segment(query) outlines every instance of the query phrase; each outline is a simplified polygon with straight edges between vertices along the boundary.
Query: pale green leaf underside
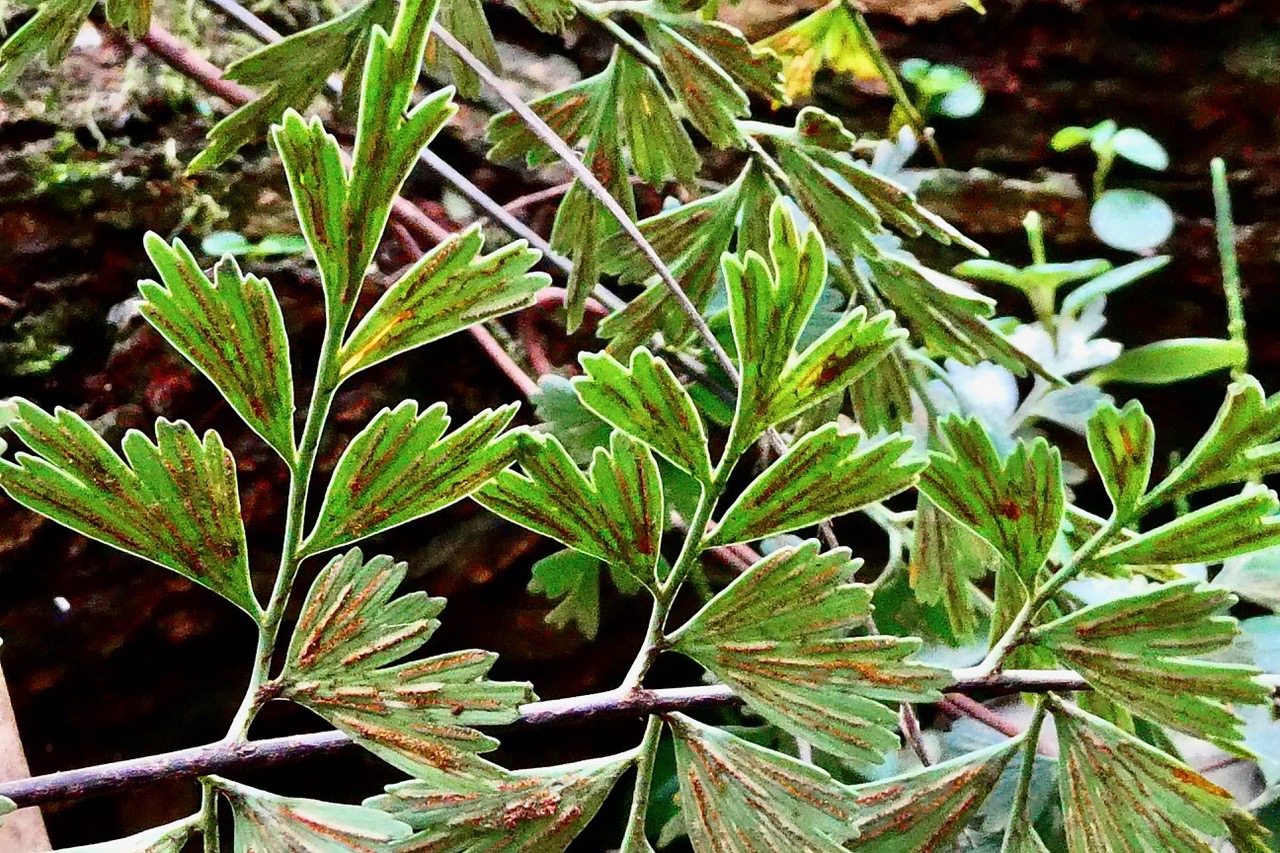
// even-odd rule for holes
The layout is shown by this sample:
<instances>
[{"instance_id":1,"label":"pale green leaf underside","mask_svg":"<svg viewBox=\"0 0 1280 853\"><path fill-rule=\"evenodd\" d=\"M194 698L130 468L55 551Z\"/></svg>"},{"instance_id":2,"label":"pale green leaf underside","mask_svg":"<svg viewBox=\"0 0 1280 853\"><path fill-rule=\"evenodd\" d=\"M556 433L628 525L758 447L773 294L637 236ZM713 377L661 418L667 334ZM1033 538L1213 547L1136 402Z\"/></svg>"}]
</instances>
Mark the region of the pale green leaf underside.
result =
<instances>
[{"instance_id":1,"label":"pale green leaf underside","mask_svg":"<svg viewBox=\"0 0 1280 853\"><path fill-rule=\"evenodd\" d=\"M67 848L58 848L61 853L181 853L197 826L196 817L190 817L125 837L104 842Z\"/></svg>"},{"instance_id":2,"label":"pale green leaf underside","mask_svg":"<svg viewBox=\"0 0 1280 853\"><path fill-rule=\"evenodd\" d=\"M866 764L879 764L898 743L895 713L881 701L933 701L950 674L908 659L921 645L918 639L886 636L847 637L847 633L869 615L870 589L849 583L859 563L850 559L846 548L820 555L816 541L797 547L779 549L755 564L720 593L672 637L672 648L698 661L735 690L754 710L780 727L830 753Z\"/></svg>"},{"instance_id":3,"label":"pale green leaf underside","mask_svg":"<svg viewBox=\"0 0 1280 853\"><path fill-rule=\"evenodd\" d=\"M416 401L405 401L394 409L383 409L351 442L337 464L315 527L302 549L308 555L349 543L429 514L465 498L512 462L515 452L515 441L503 431L519 407L514 404L494 410L485 410L446 436L450 421L444 403L437 403L419 414Z\"/></svg>"},{"instance_id":4,"label":"pale green leaf underside","mask_svg":"<svg viewBox=\"0 0 1280 853\"><path fill-rule=\"evenodd\" d=\"M952 850L951 844L981 807L1023 742L1016 738L945 762L870 784L851 786L854 802L862 810L856 823L858 835L848 846L850 850L868 853L932 853Z\"/></svg>"},{"instance_id":5,"label":"pale green leaf underside","mask_svg":"<svg viewBox=\"0 0 1280 853\"><path fill-rule=\"evenodd\" d=\"M587 376L574 379L574 389L585 406L607 422L643 443L704 483L710 483L711 461L708 454L706 430L691 398L664 361L656 358L646 349L640 348L632 353L629 366L625 366L606 353L584 355L579 357Z\"/></svg>"},{"instance_id":6,"label":"pale green leaf underside","mask_svg":"<svg viewBox=\"0 0 1280 853\"><path fill-rule=\"evenodd\" d=\"M917 514L913 526L914 540L909 568L909 581L917 599L926 604L941 604L946 613L950 627L960 641L971 639L978 629L978 613L972 588L973 582L982 578L999 563L1000 557L988 543L945 513L921 493L917 503Z\"/></svg>"},{"instance_id":7,"label":"pale green leaf underside","mask_svg":"<svg viewBox=\"0 0 1280 853\"><path fill-rule=\"evenodd\" d=\"M1268 848L1264 840L1267 834L1246 811L1236 804L1230 793L1205 779L1190 768L1109 723L1082 710L1059 702L1054 704L1054 717L1061 750L1059 786L1065 814L1066 834L1069 853L1150 853L1154 851L1178 851L1182 853L1212 853L1219 848L1217 840L1229 838L1239 853L1264 853Z\"/></svg>"},{"instance_id":8,"label":"pale green leaf underside","mask_svg":"<svg viewBox=\"0 0 1280 853\"><path fill-rule=\"evenodd\" d=\"M653 586L662 532L665 526L661 480L657 464L647 447L619 432L612 433L609 449L597 448L586 476L580 471L556 437L522 433L519 460L523 473L504 471L475 494L476 501L509 520L629 572L638 582Z\"/></svg>"},{"instance_id":9,"label":"pale green leaf underside","mask_svg":"<svg viewBox=\"0 0 1280 853\"><path fill-rule=\"evenodd\" d=\"M275 795L218 777L209 777L215 789L227 799L233 811L234 853L366 853L377 850L386 850L409 833L409 826L384 813L363 807Z\"/></svg>"},{"instance_id":10,"label":"pale green leaf underside","mask_svg":"<svg viewBox=\"0 0 1280 853\"><path fill-rule=\"evenodd\" d=\"M719 545L755 540L800 528L850 512L903 491L914 484L925 463L920 457L908 456L913 442L899 434L869 443L860 432L842 430L835 424L828 424L804 436L750 485L725 513L710 542Z\"/></svg>"},{"instance_id":11,"label":"pale green leaf underside","mask_svg":"<svg viewBox=\"0 0 1280 853\"><path fill-rule=\"evenodd\" d=\"M0 485L15 501L89 537L167 567L223 596L257 619L262 613L251 589L245 535L241 519L234 460L212 430L201 440L187 423L157 420L155 444L133 429L123 438L121 459L78 414L58 408L52 416L26 400L17 399L19 419L10 425L32 453L18 453L15 463L0 461Z\"/></svg>"},{"instance_id":12,"label":"pale green leaf underside","mask_svg":"<svg viewBox=\"0 0 1280 853\"><path fill-rule=\"evenodd\" d=\"M634 760L634 753L555 767L512 772L490 764L471 772L389 785L385 793L366 802L410 825L414 833L396 847L405 853L561 853L594 816L620 776Z\"/></svg>"},{"instance_id":13,"label":"pale green leaf underside","mask_svg":"<svg viewBox=\"0 0 1280 853\"><path fill-rule=\"evenodd\" d=\"M291 465L294 457L294 397L288 344L282 312L270 284L254 275L243 275L232 257L225 257L215 268L212 282L203 272L186 246L176 239L170 247L153 232L144 239L146 249L161 278L161 283L146 281L139 283L142 314L169 342L211 380L237 413Z\"/></svg>"},{"instance_id":14,"label":"pale green leaf underside","mask_svg":"<svg viewBox=\"0 0 1280 853\"><path fill-rule=\"evenodd\" d=\"M393 600L392 595L403 580L407 566L382 555L364 562L359 548L335 557L314 581L291 640L285 668L280 678L281 695L311 709L380 757L411 774L439 771L456 772L483 764L478 754L495 748L498 742L470 727L510 723L519 717L518 706L534 698L528 684L488 681L486 676L497 655L473 649L395 663L420 648L438 627L437 617L445 602L417 591Z\"/></svg>"},{"instance_id":15,"label":"pale green leaf underside","mask_svg":"<svg viewBox=\"0 0 1280 853\"><path fill-rule=\"evenodd\" d=\"M706 726L678 713L667 718L675 740L681 814L695 853L756 853L760 851L804 851L808 853L844 853L843 843L856 833L853 819L859 814L849 790L832 779L823 769L741 739L721 729Z\"/></svg>"},{"instance_id":16,"label":"pale green leaf underside","mask_svg":"<svg viewBox=\"0 0 1280 853\"><path fill-rule=\"evenodd\" d=\"M1238 632L1236 621L1223 614L1236 598L1225 590L1188 581L1161 586L1145 593L1087 607L1035 630L1036 640L1059 655L1064 663L1082 674L1098 692L1139 716L1238 752L1242 722L1231 709L1233 703L1260 704L1268 702L1269 690L1254 678L1259 671L1251 667L1192 658L1228 647Z\"/></svg>"}]
</instances>

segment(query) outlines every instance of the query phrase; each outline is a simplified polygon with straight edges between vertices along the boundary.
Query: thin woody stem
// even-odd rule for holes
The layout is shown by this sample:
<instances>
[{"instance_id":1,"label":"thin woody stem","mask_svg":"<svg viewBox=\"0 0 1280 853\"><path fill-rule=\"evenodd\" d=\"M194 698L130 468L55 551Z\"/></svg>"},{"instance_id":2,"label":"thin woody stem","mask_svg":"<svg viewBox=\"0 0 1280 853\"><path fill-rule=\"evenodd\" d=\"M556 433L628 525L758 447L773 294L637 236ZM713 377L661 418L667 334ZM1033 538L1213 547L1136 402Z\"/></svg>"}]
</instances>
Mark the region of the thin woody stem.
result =
<instances>
[{"instance_id":1,"label":"thin woody stem","mask_svg":"<svg viewBox=\"0 0 1280 853\"><path fill-rule=\"evenodd\" d=\"M183 750L24 779L0 784L0 797L9 797L21 808L136 789L155 782L276 765L311 756L330 755L354 743L342 732L331 731L239 743L218 742ZM521 730L622 718L642 718L654 713L687 712L735 705L740 701L726 685L653 690L611 691L522 705L518 722L503 728ZM1023 693L1068 692L1090 689L1084 679L1075 672L1064 670L1009 670L979 679L958 679L942 689L944 693L989 696Z\"/></svg>"}]
</instances>

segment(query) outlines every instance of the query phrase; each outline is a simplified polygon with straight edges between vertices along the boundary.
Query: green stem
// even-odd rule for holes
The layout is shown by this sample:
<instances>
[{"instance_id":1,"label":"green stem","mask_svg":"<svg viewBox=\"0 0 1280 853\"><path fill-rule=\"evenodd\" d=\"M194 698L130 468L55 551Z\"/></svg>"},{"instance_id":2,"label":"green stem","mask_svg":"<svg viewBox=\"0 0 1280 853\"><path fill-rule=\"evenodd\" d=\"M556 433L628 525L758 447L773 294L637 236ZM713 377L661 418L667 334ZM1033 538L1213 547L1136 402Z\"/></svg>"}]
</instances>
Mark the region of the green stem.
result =
<instances>
[{"instance_id":1,"label":"green stem","mask_svg":"<svg viewBox=\"0 0 1280 853\"><path fill-rule=\"evenodd\" d=\"M1027 812L1031 782L1034 774L1034 768L1040 734L1046 715L1047 708L1042 698L1037 698L1030 724L1023 735L1022 762L1011 805L1010 818L1003 849L1010 849L1010 840L1017 832L1030 831L1029 816Z\"/></svg>"},{"instance_id":2,"label":"green stem","mask_svg":"<svg viewBox=\"0 0 1280 853\"><path fill-rule=\"evenodd\" d=\"M1025 640L1029 624L1043 606L1082 570L1084 566L1110 539L1116 530L1123 526L1121 520L1115 516L1104 525L1077 551L1065 565L1040 587L1015 616L1005 633L991 649L985 659L978 666L956 671L957 677L972 678L983 678L999 671L1008 655Z\"/></svg>"},{"instance_id":3,"label":"green stem","mask_svg":"<svg viewBox=\"0 0 1280 853\"><path fill-rule=\"evenodd\" d=\"M200 780L202 789L201 809L197 817L199 830L202 836L202 845L204 853L219 853L219 841L217 807L217 793L206 776Z\"/></svg>"},{"instance_id":4,"label":"green stem","mask_svg":"<svg viewBox=\"0 0 1280 853\"><path fill-rule=\"evenodd\" d=\"M341 340L341 330L331 328L326 332L317 372L317 379L308 410L301 443L294 464L290 466L290 483L281 560L271 595L260 625L254 664L246 694L225 738L230 743L243 741L257 712L270 697L266 687L283 618L292 588L305 555L302 547L306 505L311 477L328 413L340 381L335 367Z\"/></svg>"},{"instance_id":5,"label":"green stem","mask_svg":"<svg viewBox=\"0 0 1280 853\"><path fill-rule=\"evenodd\" d=\"M1247 346L1242 285L1235 241L1233 215L1225 164L1221 158L1214 158L1211 162L1216 233L1222 276L1222 283L1226 298L1228 318L1227 332L1230 339L1239 343L1243 348L1247 359ZM1232 378L1237 380L1247 372L1247 360L1232 369Z\"/></svg>"},{"instance_id":6,"label":"green stem","mask_svg":"<svg viewBox=\"0 0 1280 853\"><path fill-rule=\"evenodd\" d=\"M662 727L661 717L655 715L650 715L636 762L636 778L627 826L619 853L638 853L650 850L645 832L647 812L652 784L656 754Z\"/></svg>"},{"instance_id":7,"label":"green stem","mask_svg":"<svg viewBox=\"0 0 1280 853\"><path fill-rule=\"evenodd\" d=\"M886 84L894 100L902 109L907 118L908 123L919 139L925 143L939 165L944 165L942 152L936 141L928 131L925 120L913 102L892 65L883 53L877 40L861 11L849 3L848 10L853 20L861 42L878 73Z\"/></svg>"}]
</instances>

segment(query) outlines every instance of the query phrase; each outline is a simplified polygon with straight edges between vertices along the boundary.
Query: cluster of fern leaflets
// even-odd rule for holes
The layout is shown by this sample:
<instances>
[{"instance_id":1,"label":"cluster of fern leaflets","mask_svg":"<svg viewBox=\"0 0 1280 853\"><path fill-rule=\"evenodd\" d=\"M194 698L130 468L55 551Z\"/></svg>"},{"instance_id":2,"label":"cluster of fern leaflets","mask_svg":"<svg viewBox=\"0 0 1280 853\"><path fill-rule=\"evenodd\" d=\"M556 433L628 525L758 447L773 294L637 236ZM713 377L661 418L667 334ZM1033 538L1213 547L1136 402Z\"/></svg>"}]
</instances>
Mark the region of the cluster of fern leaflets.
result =
<instances>
[{"instance_id":1,"label":"cluster of fern leaflets","mask_svg":"<svg viewBox=\"0 0 1280 853\"><path fill-rule=\"evenodd\" d=\"M549 132L580 151L586 168L562 201L550 242L569 259L568 325L576 326L602 277L637 286L638 296L599 325L608 349L587 355L559 403L593 430L511 426L518 407L506 405L454 427L445 406L408 401L377 413L341 454L316 513L306 512L331 406L342 384L367 367L530 304L550 280L523 242L486 252L477 227L450 237L413 264L362 314L356 307L395 200L419 155L455 112L452 88L415 97L424 61L472 96L482 83L469 58L498 56L478 0L364 0L330 22L258 51L228 71L262 96L220 122L193 168L212 168L269 131L320 279L327 325L307 404L297 413L288 335L273 288L226 257L208 275L182 241L146 240L158 279L140 284L142 315L209 380L290 472L281 561L265 603L253 591L233 458L218 435L161 419L153 438L132 430L117 453L78 414L17 399L3 413L17 448L0 466L0 486L13 500L83 534L184 575L243 609L259 633L249 686L226 742L243 744L257 712L272 699L300 704L409 777L359 806L287 798L207 775L199 814L111 844L111 851L175 851L197 836L218 850L219 809L230 808L236 851L563 852L624 778L634 779L622 853L652 853L651 810L678 811L660 840L686 836L694 852L1002 850L1006 853L1267 850L1266 832L1247 809L1179 757L1184 736L1252 761L1245 707L1272 703L1275 677L1222 654L1240 634L1231 589L1187 570L1280 546L1279 502L1260 478L1280 470L1280 404L1247 375L1236 379L1213 426L1171 471L1157 477L1154 425L1136 402L1123 407L1065 379L1114 360L1093 325L1105 294L1151 271L1092 266L1060 309L1028 267L1041 325L997 323L994 300L913 257L902 240L923 237L982 255L982 251L864 159L873 148L814 106L781 125L752 117L752 97L785 103L839 33L865 34L865 21L840 2L773 41L805 57L788 83L779 56L678 1L512 0L534 25L554 34L582 15L617 39L603 71L530 103L536 120L504 112L489 125L493 157L543 165L561 156ZM419 591L396 597L407 568L388 556L365 557L355 543L466 498L567 548L535 569L544 588L565 595L609 577L652 610L646 636L615 698L635 698L661 655L684 656L733 693L754 726L716 726L682 713L650 713L641 743L624 753L556 767L507 769L485 757L499 742L481 730L518 721L532 686L488 679L495 655L476 649L413 657L431 638L446 603ZM949 691L1025 685L1030 722L984 747L930 756L913 709L940 704ZM631 179L696 186L700 152L690 126L708 146L736 153L741 171L727 185L627 227L636 211ZM1104 517L1075 505L1060 452L1033 425L1084 395L1074 420L1112 507ZM60 55L93 3L47 0L0 51L6 74L39 53ZM850 550L833 544L830 519L864 511L890 536L890 565L866 583ZM344 68L357 131L349 159L320 120L298 113ZM978 370L1034 383L1031 397L999 419L966 399L963 377ZM744 543L760 550L727 585L707 578L704 555ZM326 556L289 636L283 619L304 559ZM136 34L147 26L147 3L108 0L107 20ZM982 647L962 668L944 667L940 647ZM1092 601L1076 583L1087 576L1125 591ZM665 803L657 785L664 742L675 754ZM694 615L679 619L681 594L704 597ZM449 51L433 32L451 33L468 51ZM1065 674L1084 690L1054 690Z\"/></svg>"}]
</instances>

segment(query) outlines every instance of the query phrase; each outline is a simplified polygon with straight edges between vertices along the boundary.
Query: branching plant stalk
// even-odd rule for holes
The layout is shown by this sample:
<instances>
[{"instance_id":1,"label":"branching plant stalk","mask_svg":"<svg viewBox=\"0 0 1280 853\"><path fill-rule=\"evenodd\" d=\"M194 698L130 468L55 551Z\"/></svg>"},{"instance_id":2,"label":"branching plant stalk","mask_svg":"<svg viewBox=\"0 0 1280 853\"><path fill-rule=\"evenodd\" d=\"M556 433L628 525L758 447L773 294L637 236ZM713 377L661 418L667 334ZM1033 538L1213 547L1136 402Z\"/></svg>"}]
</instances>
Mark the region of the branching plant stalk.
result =
<instances>
[{"instance_id":1,"label":"branching plant stalk","mask_svg":"<svg viewBox=\"0 0 1280 853\"><path fill-rule=\"evenodd\" d=\"M992 647L982 662L975 666L955 671L958 677L981 679L998 673L1009 654L1025 641L1032 619L1066 584L1075 578L1084 567L1124 524L1118 517L1114 516L1104 525L1072 555L1071 559L1035 592L1014 617L1005 633Z\"/></svg>"}]
</instances>

